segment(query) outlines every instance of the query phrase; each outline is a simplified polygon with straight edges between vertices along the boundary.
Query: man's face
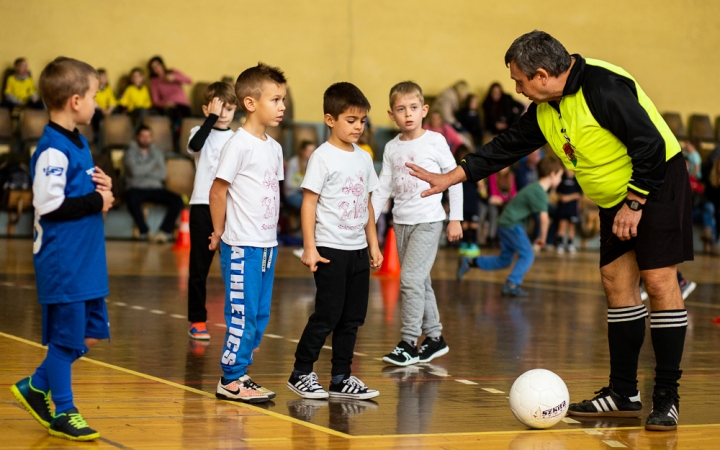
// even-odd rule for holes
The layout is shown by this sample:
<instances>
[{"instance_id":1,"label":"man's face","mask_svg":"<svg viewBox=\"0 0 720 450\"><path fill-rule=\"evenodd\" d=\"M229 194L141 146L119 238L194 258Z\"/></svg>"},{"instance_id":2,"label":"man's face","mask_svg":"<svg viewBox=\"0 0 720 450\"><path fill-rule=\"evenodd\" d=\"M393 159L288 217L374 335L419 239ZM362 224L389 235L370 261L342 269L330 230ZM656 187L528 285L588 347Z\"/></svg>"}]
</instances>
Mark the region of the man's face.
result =
<instances>
[{"instance_id":1,"label":"man's face","mask_svg":"<svg viewBox=\"0 0 720 450\"><path fill-rule=\"evenodd\" d=\"M352 107L340 114L337 120L332 120L331 133L345 143L357 143L364 130L366 119L367 121L367 110ZM326 124L330 115L329 115L326 115Z\"/></svg>"},{"instance_id":2,"label":"man's face","mask_svg":"<svg viewBox=\"0 0 720 450\"><path fill-rule=\"evenodd\" d=\"M284 117L286 93L286 84L277 84L273 82L265 81L263 84L262 93L259 99L254 99L254 104L256 105L255 112L263 125L273 127L278 126Z\"/></svg>"},{"instance_id":3,"label":"man's face","mask_svg":"<svg viewBox=\"0 0 720 450\"><path fill-rule=\"evenodd\" d=\"M152 134L150 130L141 130L138 134L136 138L138 143L141 148L148 148L152 142Z\"/></svg>"},{"instance_id":4,"label":"man's face","mask_svg":"<svg viewBox=\"0 0 720 450\"><path fill-rule=\"evenodd\" d=\"M406 132L414 130L422 126L422 120L427 114L428 110L428 106L423 104L419 96L415 94L407 94L399 96L395 100L392 109L389 113L390 118L394 121L401 130Z\"/></svg>"},{"instance_id":5,"label":"man's face","mask_svg":"<svg viewBox=\"0 0 720 450\"><path fill-rule=\"evenodd\" d=\"M520 70L514 62L510 62L509 66L511 77L516 82L516 92L525 96L535 103L541 103L547 100L547 95L539 76L535 76L530 80L525 73Z\"/></svg>"}]
</instances>

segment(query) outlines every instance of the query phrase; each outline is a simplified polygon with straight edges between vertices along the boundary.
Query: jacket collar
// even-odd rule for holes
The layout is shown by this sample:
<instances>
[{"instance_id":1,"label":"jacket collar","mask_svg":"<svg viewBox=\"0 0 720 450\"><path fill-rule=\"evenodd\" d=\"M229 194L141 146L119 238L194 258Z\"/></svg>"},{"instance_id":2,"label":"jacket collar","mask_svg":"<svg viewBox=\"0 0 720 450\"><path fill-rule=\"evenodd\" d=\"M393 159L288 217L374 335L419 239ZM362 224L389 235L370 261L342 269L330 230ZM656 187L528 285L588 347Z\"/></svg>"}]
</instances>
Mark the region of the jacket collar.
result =
<instances>
[{"instance_id":1,"label":"jacket collar","mask_svg":"<svg viewBox=\"0 0 720 450\"><path fill-rule=\"evenodd\" d=\"M570 71L563 90L563 97L575 94L579 91L582 85L584 71L586 64L584 59L578 54L574 54L570 56L575 58L575 62Z\"/></svg>"},{"instance_id":2,"label":"jacket collar","mask_svg":"<svg viewBox=\"0 0 720 450\"><path fill-rule=\"evenodd\" d=\"M77 128L76 128L71 132L54 122L51 121L47 124L50 128L60 133L68 139L80 149L84 148L84 145L81 138L80 139L80 134Z\"/></svg>"}]
</instances>

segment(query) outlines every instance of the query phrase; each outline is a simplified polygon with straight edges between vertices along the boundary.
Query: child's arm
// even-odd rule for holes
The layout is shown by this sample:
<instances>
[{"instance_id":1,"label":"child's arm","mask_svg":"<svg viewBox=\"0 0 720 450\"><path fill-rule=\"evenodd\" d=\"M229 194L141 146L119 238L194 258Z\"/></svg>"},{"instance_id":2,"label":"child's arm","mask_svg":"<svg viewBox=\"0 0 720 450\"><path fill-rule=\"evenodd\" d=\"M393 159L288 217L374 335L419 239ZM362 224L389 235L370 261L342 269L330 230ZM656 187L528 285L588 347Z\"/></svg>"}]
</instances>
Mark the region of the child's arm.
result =
<instances>
[{"instance_id":1,"label":"child's arm","mask_svg":"<svg viewBox=\"0 0 720 450\"><path fill-rule=\"evenodd\" d=\"M368 241L368 248L370 259L370 267L373 269L378 269L382 266L383 260L383 256L379 248L375 221L369 220L365 228L367 243ZM368 205L369 217L375 217L373 205L371 200Z\"/></svg>"},{"instance_id":2,"label":"child's arm","mask_svg":"<svg viewBox=\"0 0 720 450\"><path fill-rule=\"evenodd\" d=\"M224 102L215 96L207 107L208 115L206 119L200 128L191 138L188 144L188 152L192 154L201 151L214 126L218 119L223 107Z\"/></svg>"},{"instance_id":3,"label":"child's arm","mask_svg":"<svg viewBox=\"0 0 720 450\"><path fill-rule=\"evenodd\" d=\"M172 72L168 74L168 81L172 82L176 82L182 84L192 84L192 79L183 73L178 70L173 70Z\"/></svg>"},{"instance_id":4,"label":"child's arm","mask_svg":"<svg viewBox=\"0 0 720 450\"><path fill-rule=\"evenodd\" d=\"M546 239L549 226L549 217L547 212L539 212L540 220L540 231L539 236L534 243L541 247L545 247Z\"/></svg>"},{"instance_id":5,"label":"child's arm","mask_svg":"<svg viewBox=\"0 0 720 450\"><path fill-rule=\"evenodd\" d=\"M301 221L304 249L301 259L302 263L308 267L312 273L316 271L318 262L329 263L330 261L319 254L316 247L315 238L316 211L319 194L307 189L303 189L303 198L301 210Z\"/></svg>"},{"instance_id":6,"label":"child's arm","mask_svg":"<svg viewBox=\"0 0 720 450\"><path fill-rule=\"evenodd\" d=\"M373 207L374 215L370 216L376 223L381 213L392 192L392 168L388 149L386 145L383 157L383 165L379 177L379 187L374 192L370 199Z\"/></svg>"},{"instance_id":7,"label":"child's arm","mask_svg":"<svg viewBox=\"0 0 720 450\"><path fill-rule=\"evenodd\" d=\"M215 178L211 187L209 197L209 205L213 226L213 231L209 239L210 240L209 249L213 251L218 250L220 239L225 230L226 208L227 207L226 198L227 192L230 186L230 183L220 178Z\"/></svg>"},{"instance_id":8,"label":"child's arm","mask_svg":"<svg viewBox=\"0 0 720 450\"><path fill-rule=\"evenodd\" d=\"M463 221L463 192L462 184L458 183L449 187L448 190L450 211L449 212L449 222L446 230L446 234L448 241L453 242L461 239L463 235L461 222ZM457 166L450 150L445 146L440 153L438 161L442 173L448 173L455 169Z\"/></svg>"}]
</instances>

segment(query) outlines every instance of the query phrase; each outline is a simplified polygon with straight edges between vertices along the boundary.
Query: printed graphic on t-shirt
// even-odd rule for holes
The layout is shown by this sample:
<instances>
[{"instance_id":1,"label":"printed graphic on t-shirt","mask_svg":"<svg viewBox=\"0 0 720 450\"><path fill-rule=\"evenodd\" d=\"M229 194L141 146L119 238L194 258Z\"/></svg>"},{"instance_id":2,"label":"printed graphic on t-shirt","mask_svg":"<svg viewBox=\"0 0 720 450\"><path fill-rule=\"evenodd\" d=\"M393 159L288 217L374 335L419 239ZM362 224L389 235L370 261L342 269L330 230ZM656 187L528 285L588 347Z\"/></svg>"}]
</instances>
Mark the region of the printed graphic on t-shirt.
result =
<instances>
[{"instance_id":1,"label":"printed graphic on t-shirt","mask_svg":"<svg viewBox=\"0 0 720 450\"><path fill-rule=\"evenodd\" d=\"M344 194L356 197L352 202L343 200L338 205L342 213L341 217L341 221L346 221L350 219L361 219L366 216L368 203L368 198L365 194L364 179L363 173L359 171L356 176L357 180L351 176L348 176L342 190ZM339 228L344 229L348 229L346 225L340 224Z\"/></svg>"},{"instance_id":2,"label":"printed graphic on t-shirt","mask_svg":"<svg viewBox=\"0 0 720 450\"><path fill-rule=\"evenodd\" d=\"M419 186L418 179L410 175L411 169L404 164L408 162L416 165L416 156L414 152L411 152L406 155L399 155L395 157L393 165L393 178L394 190L396 201L402 201L407 200L414 196Z\"/></svg>"},{"instance_id":3,"label":"printed graphic on t-shirt","mask_svg":"<svg viewBox=\"0 0 720 450\"><path fill-rule=\"evenodd\" d=\"M266 170L265 172L263 184L264 188L270 191L266 196L262 197L261 203L265 210L263 217L265 219L274 219L277 217L278 207L277 195L279 191L278 172L277 166L271 170ZM277 225L274 220L273 223L262 224L261 228L264 230L274 229Z\"/></svg>"}]
</instances>

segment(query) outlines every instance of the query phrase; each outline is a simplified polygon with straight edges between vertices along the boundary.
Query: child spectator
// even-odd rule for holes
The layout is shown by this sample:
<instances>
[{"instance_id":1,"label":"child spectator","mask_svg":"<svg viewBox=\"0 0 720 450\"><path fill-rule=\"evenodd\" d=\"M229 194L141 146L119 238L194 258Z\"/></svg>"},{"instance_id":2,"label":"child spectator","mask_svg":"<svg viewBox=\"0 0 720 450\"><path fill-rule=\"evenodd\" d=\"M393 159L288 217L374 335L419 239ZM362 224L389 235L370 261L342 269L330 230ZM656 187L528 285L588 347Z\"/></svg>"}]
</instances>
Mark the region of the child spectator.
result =
<instances>
[{"instance_id":1,"label":"child spectator","mask_svg":"<svg viewBox=\"0 0 720 450\"><path fill-rule=\"evenodd\" d=\"M140 232L140 239L149 239L159 243L165 243L171 239L177 219L184 206L182 198L178 195L164 188L165 181L167 174L164 155L160 149L152 143L152 132L146 125L141 125L136 133L136 140L131 142L124 156L124 163L126 174L126 201L128 210ZM150 233L141 207L144 202L151 202L166 206L167 210L159 231L154 234Z\"/></svg>"},{"instance_id":2,"label":"child spectator","mask_svg":"<svg viewBox=\"0 0 720 450\"><path fill-rule=\"evenodd\" d=\"M99 136L100 124L104 118L112 113L117 104L117 100L113 91L108 82L106 71L105 69L99 68L97 71L99 75L99 85L98 92L95 99L97 106L92 121L92 127L95 134L96 138Z\"/></svg>"},{"instance_id":3,"label":"child spectator","mask_svg":"<svg viewBox=\"0 0 720 450\"><path fill-rule=\"evenodd\" d=\"M702 159L697 149L700 145L700 142L687 141L682 149L683 155L686 160L688 167L689 176L693 177L698 181L702 179Z\"/></svg>"},{"instance_id":4,"label":"child spectator","mask_svg":"<svg viewBox=\"0 0 720 450\"><path fill-rule=\"evenodd\" d=\"M179 131L182 119L191 115L190 103L182 87L183 84L191 84L193 80L178 70L174 69L167 69L164 62L160 56L153 56L148 63L148 70L150 77L150 90L154 107L169 117L172 123L174 140L177 140L179 136Z\"/></svg>"},{"instance_id":5,"label":"child spectator","mask_svg":"<svg viewBox=\"0 0 720 450\"><path fill-rule=\"evenodd\" d=\"M236 81L235 92L241 107L246 111L247 119L223 147L214 180L210 190L210 210L214 228L209 248L214 251L220 248L221 270L225 286L225 321L227 328L220 362L223 374L216 388L216 398L251 403L267 402L276 394L254 382L246 372L252 361L252 352L259 346L269 320L275 265L277 258L277 227L279 215L279 181L284 178L282 146L266 134L266 127L277 127L282 120L285 109L286 79L280 69L261 63L242 72Z\"/></svg>"},{"instance_id":6,"label":"child spectator","mask_svg":"<svg viewBox=\"0 0 720 450\"><path fill-rule=\"evenodd\" d=\"M451 126L446 123L438 111L431 111L428 119L423 127L425 130L429 130L441 134L446 140L453 154L460 145L464 144L469 145L469 143Z\"/></svg>"},{"instance_id":7,"label":"child spectator","mask_svg":"<svg viewBox=\"0 0 720 450\"><path fill-rule=\"evenodd\" d=\"M477 236L480 220L480 207L481 197L480 193L484 186L484 179L477 182L466 181L462 182L463 204L462 241L458 253L463 256L470 257L476 257L480 255L480 250L477 244ZM455 153L455 161L459 163L467 154L472 152L467 146L461 145Z\"/></svg>"},{"instance_id":8,"label":"child spectator","mask_svg":"<svg viewBox=\"0 0 720 450\"><path fill-rule=\"evenodd\" d=\"M191 129L187 150L195 160L196 168L193 192L190 201L190 261L188 283L188 319L190 323L189 336L194 339L207 340L210 336L207 330L206 289L207 277L215 252L208 249L208 237L213 233L213 226L209 204L209 193L216 172L222 149L233 133L230 127L238 103L233 86L223 82L214 82L204 91L204 102L202 109L206 119L202 126Z\"/></svg>"},{"instance_id":9,"label":"child spectator","mask_svg":"<svg viewBox=\"0 0 720 450\"><path fill-rule=\"evenodd\" d=\"M305 140L300 143L297 155L293 156L288 162L287 167L287 175L284 183L285 197L287 203L292 207L298 210L301 208L303 197L302 187L301 187L306 171L309 158L317 147L313 141Z\"/></svg>"},{"instance_id":10,"label":"child spectator","mask_svg":"<svg viewBox=\"0 0 720 450\"><path fill-rule=\"evenodd\" d=\"M574 243L575 231L576 227L580 222L580 201L582 197L582 190L577 180L573 171L565 169L562 179L556 190L558 197L557 211L558 227L557 237L555 242L557 254L562 254L567 252L574 255L577 251ZM564 242L566 230L568 239Z\"/></svg>"},{"instance_id":11,"label":"child spectator","mask_svg":"<svg viewBox=\"0 0 720 450\"><path fill-rule=\"evenodd\" d=\"M468 83L464 80L459 80L451 86L440 92L431 106L431 111L437 111L444 122L445 123L457 130L461 129L461 125L457 120L455 114L469 93L469 88Z\"/></svg>"},{"instance_id":12,"label":"child spectator","mask_svg":"<svg viewBox=\"0 0 720 450\"><path fill-rule=\"evenodd\" d=\"M377 221L385 204L390 197L394 197L393 218L401 267L400 286L402 298L402 327L400 331L402 338L394 350L381 358L385 363L404 366L421 362L426 363L447 353L449 349L441 334L442 328L430 276L430 271L434 262L446 214L441 203L442 194L424 198L419 195L430 185L410 175L405 163L410 162L432 172L448 173L457 166L444 137L437 133L422 129L422 120L428 111L420 86L410 80L396 84L390 91L390 116L402 133L386 144L378 189L372 197L373 219ZM449 189L450 203L450 219L447 229L447 241L455 241L462 237L462 188L456 185ZM418 348L420 334L425 334L426 338Z\"/></svg>"},{"instance_id":13,"label":"child spectator","mask_svg":"<svg viewBox=\"0 0 720 450\"><path fill-rule=\"evenodd\" d=\"M90 124L94 111L98 80L97 72L88 64L69 58L59 57L46 66L40 77L40 92L49 112L50 118L31 160L33 179L33 204L35 208L35 237L33 253L38 299L42 307L42 344L48 345L46 358L33 374L10 387L14 396L51 435L75 441L89 441L99 438L100 434L88 425L74 404L71 380L72 364L101 339L109 339L109 326L105 298L109 293L105 250L103 213L109 210L114 200L110 178L94 165L86 139L77 132L76 125ZM56 413L51 412L49 399L51 391Z\"/></svg>"},{"instance_id":14,"label":"child spectator","mask_svg":"<svg viewBox=\"0 0 720 450\"><path fill-rule=\"evenodd\" d=\"M497 247L497 234L498 218L505 206L517 193L514 175L509 166L488 177L488 187L489 195L488 202L489 208L488 217L489 215L488 237L490 246Z\"/></svg>"},{"instance_id":15,"label":"child spectator","mask_svg":"<svg viewBox=\"0 0 720 450\"><path fill-rule=\"evenodd\" d=\"M482 105L485 119L485 130L494 135L498 135L517 122L517 121L526 108L519 102L515 100L508 94L504 93L500 84L495 81L490 87Z\"/></svg>"},{"instance_id":16,"label":"child spectator","mask_svg":"<svg viewBox=\"0 0 720 450\"><path fill-rule=\"evenodd\" d=\"M149 90L144 83L144 75L141 69L136 67L131 70L130 75L131 84L125 90L118 103L130 116L133 120L137 132L149 110L152 106Z\"/></svg>"},{"instance_id":17,"label":"child spectator","mask_svg":"<svg viewBox=\"0 0 720 450\"><path fill-rule=\"evenodd\" d=\"M34 82L30 75L27 62L25 58L17 58L14 62L14 72L8 76L5 82L3 105L11 108L15 106L23 106L35 109L44 109L43 103L40 99L36 90Z\"/></svg>"},{"instance_id":18,"label":"child spectator","mask_svg":"<svg viewBox=\"0 0 720 450\"><path fill-rule=\"evenodd\" d=\"M465 131L472 137L474 146L475 148L479 148L483 143L483 132L479 112L479 99L477 95L473 94L469 94L466 98L461 108L457 111L456 116L457 120Z\"/></svg>"},{"instance_id":19,"label":"child spectator","mask_svg":"<svg viewBox=\"0 0 720 450\"><path fill-rule=\"evenodd\" d=\"M517 196L510 201L500 218L498 232L500 237L501 253L496 256L487 256L474 258L460 257L457 275L459 281L473 266L487 271L503 269L510 266L516 253L519 257L502 290L502 295L515 297L528 296L527 292L521 288L523 278L532 266L534 259L534 254L532 246L523 226L523 222L534 213L540 213L540 223L541 233L535 244L541 247L545 244L549 221L547 212L548 200L547 191L560 183L563 173L563 164L556 156L546 156L538 164L539 180L529 185L519 192Z\"/></svg>"},{"instance_id":20,"label":"child spectator","mask_svg":"<svg viewBox=\"0 0 720 450\"><path fill-rule=\"evenodd\" d=\"M350 372L358 327L364 323L368 305L370 268L380 268L383 258L378 246L373 207L368 195L378 187L378 180L369 154L355 145L362 133L370 105L361 91L350 83L342 82L331 85L324 93L323 105L325 122L330 129L330 136L327 142L318 147L310 158L303 184L304 194L301 216L304 245L302 261L314 274L316 285L315 311L310 317L297 346L294 367L287 384L292 391L305 398L325 398L329 396L356 399L368 399L380 395L377 390L370 389ZM332 377L328 394L319 383L313 368L327 337L332 332Z\"/></svg>"}]
</instances>

